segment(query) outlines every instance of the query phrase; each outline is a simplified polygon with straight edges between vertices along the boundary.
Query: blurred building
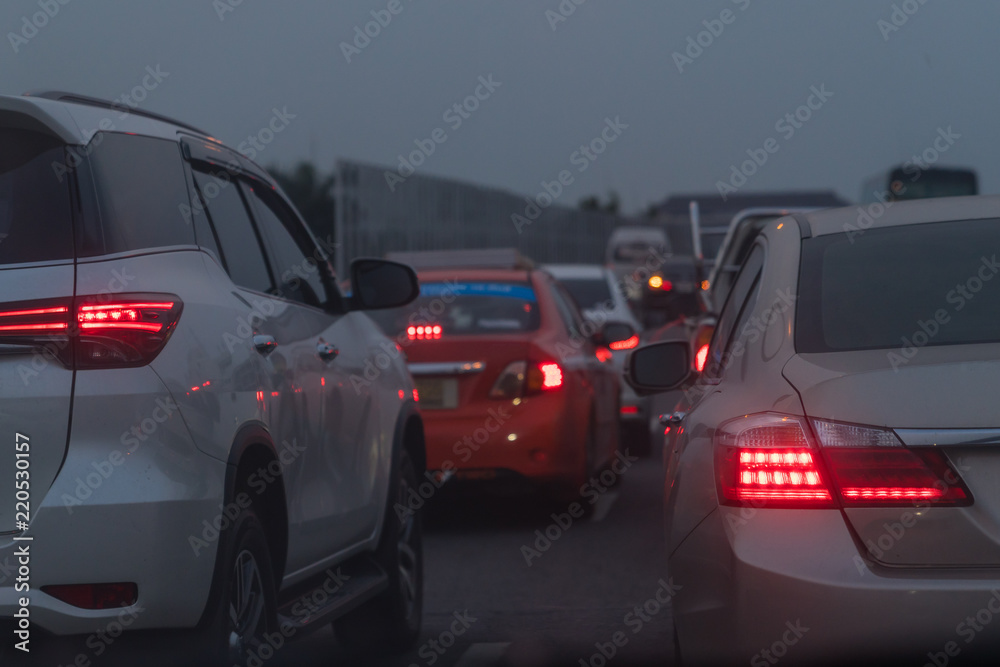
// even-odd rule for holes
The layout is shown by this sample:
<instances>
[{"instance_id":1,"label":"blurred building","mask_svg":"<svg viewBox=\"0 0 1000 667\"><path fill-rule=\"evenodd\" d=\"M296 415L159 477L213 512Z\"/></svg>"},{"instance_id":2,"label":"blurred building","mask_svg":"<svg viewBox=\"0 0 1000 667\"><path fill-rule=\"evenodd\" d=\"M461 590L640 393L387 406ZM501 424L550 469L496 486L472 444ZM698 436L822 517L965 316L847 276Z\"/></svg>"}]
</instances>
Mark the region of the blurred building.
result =
<instances>
[{"instance_id":1,"label":"blurred building","mask_svg":"<svg viewBox=\"0 0 1000 667\"><path fill-rule=\"evenodd\" d=\"M540 263L603 263L607 241L616 226L634 222L619 215L571 208L576 199L564 191L552 204L549 195L527 197L496 189L415 173L401 180L395 168L339 160L336 175L337 220L344 221L337 231L337 268L340 276L351 259L362 256L383 257L387 252L483 248L516 248L523 254ZM316 229L317 234L323 238L330 230Z\"/></svg>"}]
</instances>

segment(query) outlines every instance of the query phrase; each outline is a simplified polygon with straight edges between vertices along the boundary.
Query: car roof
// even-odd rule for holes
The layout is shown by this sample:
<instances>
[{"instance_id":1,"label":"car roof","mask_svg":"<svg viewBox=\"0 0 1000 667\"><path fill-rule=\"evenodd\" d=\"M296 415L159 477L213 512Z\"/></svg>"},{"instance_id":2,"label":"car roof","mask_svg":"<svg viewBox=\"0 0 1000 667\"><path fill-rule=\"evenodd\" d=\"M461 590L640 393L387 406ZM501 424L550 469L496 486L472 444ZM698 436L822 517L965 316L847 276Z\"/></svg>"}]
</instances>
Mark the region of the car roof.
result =
<instances>
[{"instance_id":1,"label":"car roof","mask_svg":"<svg viewBox=\"0 0 1000 667\"><path fill-rule=\"evenodd\" d=\"M551 264L542 266L542 268L558 279L606 279L609 273L607 269L601 265L587 264Z\"/></svg>"},{"instance_id":2,"label":"car roof","mask_svg":"<svg viewBox=\"0 0 1000 667\"><path fill-rule=\"evenodd\" d=\"M70 95L65 99L51 99L32 95L18 96L0 95L0 111L19 113L31 117L64 142L71 145L86 145L97 132L101 130L141 135L177 141L179 131L209 139L207 135L185 124L167 119L150 117L138 111L126 113L127 109L120 110L109 106L100 106L102 100L85 101L91 98Z\"/></svg>"},{"instance_id":3,"label":"car roof","mask_svg":"<svg viewBox=\"0 0 1000 667\"><path fill-rule=\"evenodd\" d=\"M827 209L801 214L797 217L805 221L808 226L812 236L821 236L868 229L951 221L1000 218L1000 195L982 196L953 197L891 202L887 205L879 203L835 209Z\"/></svg>"},{"instance_id":4,"label":"car roof","mask_svg":"<svg viewBox=\"0 0 1000 667\"><path fill-rule=\"evenodd\" d=\"M636 241L646 241L650 239L655 239L659 241L667 239L667 235L665 230L659 227L651 226L623 226L613 229L608 243L626 243Z\"/></svg>"}]
</instances>

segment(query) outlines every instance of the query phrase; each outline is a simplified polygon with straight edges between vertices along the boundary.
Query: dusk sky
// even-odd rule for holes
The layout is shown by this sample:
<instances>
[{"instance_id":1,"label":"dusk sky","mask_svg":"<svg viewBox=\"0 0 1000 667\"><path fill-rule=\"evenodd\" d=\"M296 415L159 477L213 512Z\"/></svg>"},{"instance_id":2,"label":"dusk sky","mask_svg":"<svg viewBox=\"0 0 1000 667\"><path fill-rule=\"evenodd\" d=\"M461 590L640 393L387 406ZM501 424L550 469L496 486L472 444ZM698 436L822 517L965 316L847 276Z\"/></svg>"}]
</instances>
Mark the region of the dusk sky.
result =
<instances>
[{"instance_id":1,"label":"dusk sky","mask_svg":"<svg viewBox=\"0 0 1000 667\"><path fill-rule=\"evenodd\" d=\"M562 205L614 189L622 195L628 213L674 193L711 190L771 137L777 148L744 186L745 190L831 188L850 200L858 199L864 178L933 147L940 130L952 133L939 165L978 168L983 192L1000 192L997 77L999 4L982 0L954 3L929 0L845 0L823 3L752 0L671 1L667 0L542 0L538 2L470 0L345 0L338 2L269 3L259 0L175 0L155 4L122 0L6 0L0 8L0 92L13 95L32 90L57 89L116 99L151 80L146 67L162 72L139 106L200 126L235 147L267 125L276 109L295 117L256 158L260 163L287 166L308 158L327 171L339 157L392 166L440 127L448 137L421 166L422 172L533 195L572 163L573 152L600 136L608 118L628 126L563 194ZM499 84L457 128L444 115L490 78ZM791 134L785 116L806 103L813 87L830 93ZM375 17L390 21L366 42L356 36ZM700 32L703 47L687 49ZM38 17L46 5L54 15Z\"/></svg>"}]
</instances>

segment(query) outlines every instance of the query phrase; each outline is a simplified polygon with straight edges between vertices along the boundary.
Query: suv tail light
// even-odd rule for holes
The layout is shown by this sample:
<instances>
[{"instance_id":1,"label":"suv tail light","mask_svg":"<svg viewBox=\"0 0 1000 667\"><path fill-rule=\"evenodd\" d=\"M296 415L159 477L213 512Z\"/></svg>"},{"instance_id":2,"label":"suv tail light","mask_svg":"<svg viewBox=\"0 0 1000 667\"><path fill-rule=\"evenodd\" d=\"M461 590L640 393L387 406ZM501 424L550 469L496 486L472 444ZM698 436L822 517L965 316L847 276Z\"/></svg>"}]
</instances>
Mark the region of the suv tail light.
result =
<instances>
[{"instance_id":1,"label":"suv tail light","mask_svg":"<svg viewBox=\"0 0 1000 667\"><path fill-rule=\"evenodd\" d=\"M557 363L553 362L534 363L522 361L516 361L511 363L505 368L496 381L489 394L491 398L513 399L558 389L563 385L563 370Z\"/></svg>"},{"instance_id":2,"label":"suv tail light","mask_svg":"<svg viewBox=\"0 0 1000 667\"><path fill-rule=\"evenodd\" d=\"M951 506L972 504L971 494L939 450L913 450L905 447L891 430L813 420L820 446L815 445L804 418L763 412L722 423L716 434L716 468L720 502L725 505L739 505L751 500L762 501L771 507L836 508L835 499L844 507L871 507L924 505Z\"/></svg>"},{"instance_id":3,"label":"suv tail light","mask_svg":"<svg viewBox=\"0 0 1000 667\"><path fill-rule=\"evenodd\" d=\"M131 294L116 296L114 302L106 303L108 295L8 304L0 309L0 342L46 347L68 368L84 369L138 366L150 363L162 349L179 320L183 302L174 295Z\"/></svg>"}]
</instances>

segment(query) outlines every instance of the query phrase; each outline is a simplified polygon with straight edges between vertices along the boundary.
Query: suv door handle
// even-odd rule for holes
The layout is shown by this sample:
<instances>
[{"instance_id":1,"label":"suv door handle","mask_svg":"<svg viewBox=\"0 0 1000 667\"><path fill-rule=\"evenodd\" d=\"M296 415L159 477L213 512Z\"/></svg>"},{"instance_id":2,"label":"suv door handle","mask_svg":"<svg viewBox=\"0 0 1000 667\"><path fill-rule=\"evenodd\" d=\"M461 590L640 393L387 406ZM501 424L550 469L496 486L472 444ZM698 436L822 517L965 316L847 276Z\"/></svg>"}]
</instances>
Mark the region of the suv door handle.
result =
<instances>
[{"instance_id":1,"label":"suv door handle","mask_svg":"<svg viewBox=\"0 0 1000 667\"><path fill-rule=\"evenodd\" d=\"M322 342L317 345L317 355L325 362L329 362L335 359L339 354L339 349L333 345L323 342Z\"/></svg>"},{"instance_id":2,"label":"suv door handle","mask_svg":"<svg viewBox=\"0 0 1000 667\"><path fill-rule=\"evenodd\" d=\"M670 425L677 425L681 423L686 416L687 412L675 412L673 413L660 415L659 420L661 424L665 426Z\"/></svg>"},{"instance_id":3,"label":"suv door handle","mask_svg":"<svg viewBox=\"0 0 1000 667\"><path fill-rule=\"evenodd\" d=\"M277 343L273 336L267 335L258 335L253 335L253 343L256 350L263 356L267 356L276 349Z\"/></svg>"}]
</instances>

